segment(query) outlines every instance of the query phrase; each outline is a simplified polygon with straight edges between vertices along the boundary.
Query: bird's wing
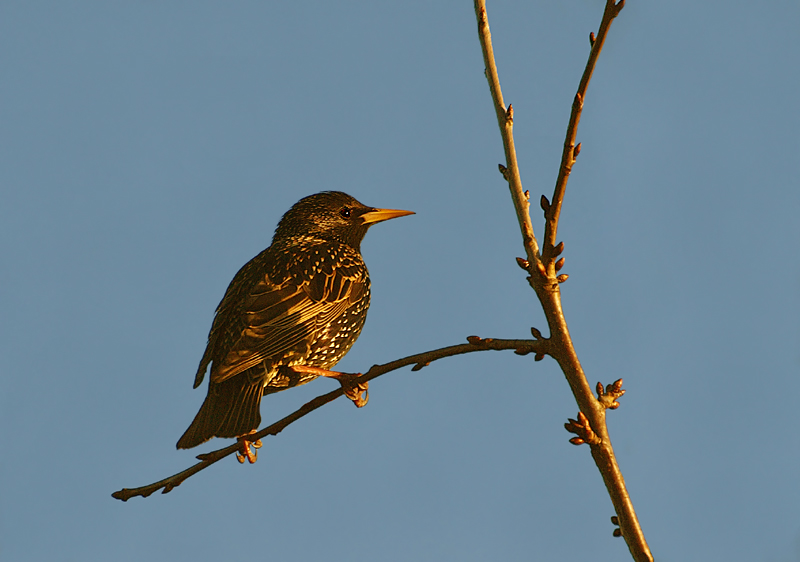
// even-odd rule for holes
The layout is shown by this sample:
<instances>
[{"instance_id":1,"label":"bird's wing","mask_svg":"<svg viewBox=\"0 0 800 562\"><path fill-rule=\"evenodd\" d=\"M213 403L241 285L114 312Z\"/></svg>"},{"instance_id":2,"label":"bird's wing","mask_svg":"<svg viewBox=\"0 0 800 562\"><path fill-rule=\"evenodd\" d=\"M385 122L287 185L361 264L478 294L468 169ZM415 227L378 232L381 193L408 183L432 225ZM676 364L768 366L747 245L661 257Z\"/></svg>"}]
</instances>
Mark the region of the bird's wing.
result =
<instances>
[{"instance_id":1,"label":"bird's wing","mask_svg":"<svg viewBox=\"0 0 800 562\"><path fill-rule=\"evenodd\" d=\"M215 330L221 331L222 337L216 342L212 354L211 382L219 383L256 365L267 358L290 359L292 355L305 356L313 333L339 316L349 307L360 300L368 289L368 281L365 269L357 253L335 251L322 253L304 252L304 257L286 265L289 273L279 284L275 282L276 272L260 272L255 283L248 284L248 290L232 296L231 303L223 299L212 327L212 337Z\"/></svg>"}]
</instances>

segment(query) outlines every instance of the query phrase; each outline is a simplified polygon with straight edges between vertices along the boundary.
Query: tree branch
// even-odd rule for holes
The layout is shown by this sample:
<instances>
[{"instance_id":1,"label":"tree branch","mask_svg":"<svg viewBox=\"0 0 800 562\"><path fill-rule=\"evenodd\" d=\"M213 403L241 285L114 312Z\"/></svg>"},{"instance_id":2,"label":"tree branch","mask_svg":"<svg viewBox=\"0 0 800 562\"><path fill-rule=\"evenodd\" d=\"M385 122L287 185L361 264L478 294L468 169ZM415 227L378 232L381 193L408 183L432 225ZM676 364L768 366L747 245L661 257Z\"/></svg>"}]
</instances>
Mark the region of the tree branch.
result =
<instances>
[{"instance_id":1,"label":"tree branch","mask_svg":"<svg viewBox=\"0 0 800 562\"><path fill-rule=\"evenodd\" d=\"M513 109L505 109L492 47L485 0L474 0L479 35L491 93L506 154L506 166L500 166L500 171L508 182L516 211L528 260L518 259L519 264L530 273L528 280L538 297L545 313L551 334L547 351L559 364L570 386L580 410L577 420L570 420L566 428L579 436L570 440L576 444L588 443L593 458L602 476L617 515L612 520L620 526L614 533L624 536L634 560L652 562L652 556L640 526L614 454L605 419L606 408L615 408L615 397L622 396L621 381L609 386L609 391L597 394L601 401L594 396L575 352L563 312L559 284L567 280L567 275L556 275L563 265L563 259L554 260L563 250L563 243L555 244L559 216L567 181L580 147L574 144L587 87L611 23L624 5L624 1L607 0L598 35L590 34L591 52L574 101L552 204L543 195L540 202L546 217L545 235L542 254L539 253L529 214L529 196L522 189L513 140Z\"/></svg>"},{"instance_id":2,"label":"tree branch","mask_svg":"<svg viewBox=\"0 0 800 562\"><path fill-rule=\"evenodd\" d=\"M547 352L550 341L538 335L537 340L527 340L483 339L477 336L469 336L467 344L459 344L414 355L381 365L375 365L367 372L354 379L355 384L367 382L387 373L413 364L412 371L417 371L439 359L473 352L491 350L514 350L518 355L536 354L537 359ZM132 489L124 488L113 493L112 497L124 501L137 496L146 497L161 489L166 494L190 477L220 460L241 450L238 442L227 447L210 452L198 455L200 462L183 471L152 484ZM276 435L289 425L313 411L338 398L344 394L344 390L340 388L326 394L316 397L289 415L252 435L248 436L248 440L255 441L269 435Z\"/></svg>"},{"instance_id":3,"label":"tree branch","mask_svg":"<svg viewBox=\"0 0 800 562\"><path fill-rule=\"evenodd\" d=\"M558 222L566 186L573 166L580 151L580 144L575 145L577 131L581 116L586 93L592 75L612 22L624 6L626 0L621 0L617 3L613 0L607 0L597 37L594 33L590 33L590 54L573 101L571 113L563 149L561 162L552 201L545 213L546 222L543 249L543 261L549 266L555 256L553 251L557 234Z\"/></svg>"}]
</instances>

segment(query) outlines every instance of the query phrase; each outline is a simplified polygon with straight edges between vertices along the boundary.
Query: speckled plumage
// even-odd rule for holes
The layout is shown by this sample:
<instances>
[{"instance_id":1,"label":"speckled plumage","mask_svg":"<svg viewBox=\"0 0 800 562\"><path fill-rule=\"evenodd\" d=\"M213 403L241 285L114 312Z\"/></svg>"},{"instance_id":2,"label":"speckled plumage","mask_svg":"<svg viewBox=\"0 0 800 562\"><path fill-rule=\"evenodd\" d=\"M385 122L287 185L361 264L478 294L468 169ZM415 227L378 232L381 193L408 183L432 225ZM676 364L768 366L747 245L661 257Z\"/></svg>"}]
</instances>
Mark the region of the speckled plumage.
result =
<instances>
[{"instance_id":1,"label":"speckled plumage","mask_svg":"<svg viewBox=\"0 0 800 562\"><path fill-rule=\"evenodd\" d=\"M231 282L217 309L206 347L195 378L195 388L199 386L210 365L208 395L191 425L177 443L177 448L191 448L213 437L236 437L248 434L260 425L260 397L308 382L317 376L296 372L288 367L300 365L330 369L349 351L363 328L370 301L370 282L367 269L360 252L360 244L370 224L411 213L370 208L342 192L324 192L301 199L281 219L271 245L240 269Z\"/></svg>"}]
</instances>

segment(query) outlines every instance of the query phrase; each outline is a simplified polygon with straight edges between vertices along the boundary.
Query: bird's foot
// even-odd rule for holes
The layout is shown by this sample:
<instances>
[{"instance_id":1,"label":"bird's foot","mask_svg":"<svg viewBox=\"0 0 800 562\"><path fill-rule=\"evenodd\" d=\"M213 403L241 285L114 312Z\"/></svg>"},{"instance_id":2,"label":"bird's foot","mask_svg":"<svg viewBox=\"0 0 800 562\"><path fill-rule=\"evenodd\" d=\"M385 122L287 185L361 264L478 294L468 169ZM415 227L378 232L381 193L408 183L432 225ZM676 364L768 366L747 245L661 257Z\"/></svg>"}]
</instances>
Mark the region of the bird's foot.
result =
<instances>
[{"instance_id":1,"label":"bird's foot","mask_svg":"<svg viewBox=\"0 0 800 562\"><path fill-rule=\"evenodd\" d=\"M365 406L368 402L368 382L356 383L356 380L361 376L360 372L355 374L338 372L320 368L301 365L296 365L291 368L300 373L306 373L331 378L338 380L342 387L345 395L359 408Z\"/></svg>"},{"instance_id":2,"label":"bird's foot","mask_svg":"<svg viewBox=\"0 0 800 562\"><path fill-rule=\"evenodd\" d=\"M357 379L362 375L356 374L341 373L340 377L336 377L343 389L345 396L351 400L356 406L360 408L366 405L369 399L368 388L368 382L356 383Z\"/></svg>"},{"instance_id":3,"label":"bird's foot","mask_svg":"<svg viewBox=\"0 0 800 562\"><path fill-rule=\"evenodd\" d=\"M251 465L257 461L257 449L261 448L262 444L260 439L253 441L249 440L247 436L242 436L238 438L240 450L236 455L238 462L243 464L246 458Z\"/></svg>"}]
</instances>

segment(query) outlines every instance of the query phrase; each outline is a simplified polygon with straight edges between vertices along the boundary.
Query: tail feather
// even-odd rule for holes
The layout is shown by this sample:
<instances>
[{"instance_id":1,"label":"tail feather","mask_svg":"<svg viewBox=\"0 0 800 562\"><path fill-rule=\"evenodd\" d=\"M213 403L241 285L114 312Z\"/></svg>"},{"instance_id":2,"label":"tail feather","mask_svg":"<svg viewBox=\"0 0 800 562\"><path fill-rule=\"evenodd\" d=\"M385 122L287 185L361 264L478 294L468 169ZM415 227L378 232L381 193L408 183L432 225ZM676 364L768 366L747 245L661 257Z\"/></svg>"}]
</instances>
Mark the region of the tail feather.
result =
<instances>
[{"instance_id":1,"label":"tail feather","mask_svg":"<svg viewBox=\"0 0 800 562\"><path fill-rule=\"evenodd\" d=\"M190 426L176 444L178 449L187 449L197 446L214 437L236 437L247 434L259 427L261 421L260 406L263 384L263 379L253 379L245 372L219 383L209 383L209 390L206 398Z\"/></svg>"}]
</instances>

